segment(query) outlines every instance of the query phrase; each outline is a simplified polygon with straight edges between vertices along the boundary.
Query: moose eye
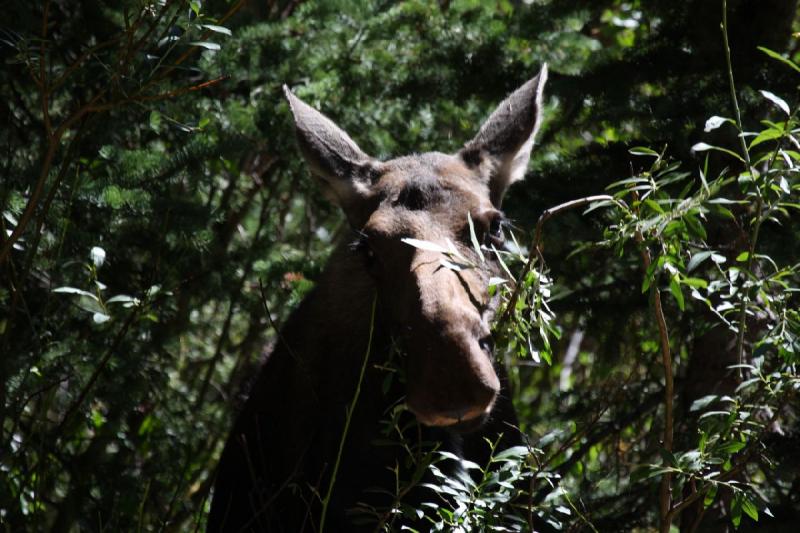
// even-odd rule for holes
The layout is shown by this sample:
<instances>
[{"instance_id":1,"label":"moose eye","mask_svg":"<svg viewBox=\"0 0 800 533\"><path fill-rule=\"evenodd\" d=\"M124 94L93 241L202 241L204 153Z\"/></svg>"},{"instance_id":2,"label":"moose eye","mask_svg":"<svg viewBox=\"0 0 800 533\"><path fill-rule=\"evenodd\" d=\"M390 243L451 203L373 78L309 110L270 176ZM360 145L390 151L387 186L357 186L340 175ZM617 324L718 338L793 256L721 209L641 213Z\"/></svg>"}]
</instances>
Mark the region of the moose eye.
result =
<instances>
[{"instance_id":1,"label":"moose eye","mask_svg":"<svg viewBox=\"0 0 800 533\"><path fill-rule=\"evenodd\" d=\"M373 261L374 263L375 256L374 252L367 239L366 235L359 235L358 239L351 244L350 245L350 249L354 252L362 255L370 265Z\"/></svg>"}]
</instances>

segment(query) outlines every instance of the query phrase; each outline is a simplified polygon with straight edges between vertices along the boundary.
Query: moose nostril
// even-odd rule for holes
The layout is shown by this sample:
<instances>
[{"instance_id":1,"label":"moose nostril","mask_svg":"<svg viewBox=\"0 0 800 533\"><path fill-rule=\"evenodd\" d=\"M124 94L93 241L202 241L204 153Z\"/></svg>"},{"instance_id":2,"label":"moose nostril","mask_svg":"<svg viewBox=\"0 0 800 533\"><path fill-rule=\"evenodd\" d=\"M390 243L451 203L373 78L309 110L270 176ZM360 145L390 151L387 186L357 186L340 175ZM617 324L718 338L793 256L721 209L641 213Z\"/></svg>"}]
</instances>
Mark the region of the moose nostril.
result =
<instances>
[{"instance_id":1,"label":"moose nostril","mask_svg":"<svg viewBox=\"0 0 800 533\"><path fill-rule=\"evenodd\" d=\"M479 340L479 345L482 350L487 353L491 355L494 349L494 341L492 336L489 335Z\"/></svg>"}]
</instances>

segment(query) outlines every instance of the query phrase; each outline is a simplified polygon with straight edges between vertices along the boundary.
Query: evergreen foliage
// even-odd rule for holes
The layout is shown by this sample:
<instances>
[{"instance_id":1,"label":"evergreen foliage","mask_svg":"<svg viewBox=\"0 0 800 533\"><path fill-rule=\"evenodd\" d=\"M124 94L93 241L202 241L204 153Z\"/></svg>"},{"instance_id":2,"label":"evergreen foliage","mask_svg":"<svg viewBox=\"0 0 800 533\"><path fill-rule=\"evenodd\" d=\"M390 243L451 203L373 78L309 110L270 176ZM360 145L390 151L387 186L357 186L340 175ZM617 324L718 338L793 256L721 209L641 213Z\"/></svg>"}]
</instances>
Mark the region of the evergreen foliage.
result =
<instances>
[{"instance_id":1,"label":"evergreen foliage","mask_svg":"<svg viewBox=\"0 0 800 533\"><path fill-rule=\"evenodd\" d=\"M476 475L450 479L435 465L455 458L428 455L440 500L419 510L402 507L373 515L380 527L391 528L391 513L421 513L439 530L628 530L646 528L716 531L729 527L785 531L799 518L798 279L800 19L796 0L731 0L727 8L730 66L720 30L724 2L654 0L439 1L121 1L11 1L0 13L0 417L0 523L4 530L188 530L203 526L215 465L237 407L281 323L308 291L342 228L342 216L320 197L299 157L281 87L285 83L347 130L365 151L379 157L460 147L502 97L548 62L551 74L545 122L526 181L510 192L506 208L521 246L503 256L518 283L497 287L512 309L496 326L497 349L511 369L517 409L530 446L496 457L492 465L462 465ZM547 213L545 209L592 195L587 201Z\"/></svg>"}]
</instances>

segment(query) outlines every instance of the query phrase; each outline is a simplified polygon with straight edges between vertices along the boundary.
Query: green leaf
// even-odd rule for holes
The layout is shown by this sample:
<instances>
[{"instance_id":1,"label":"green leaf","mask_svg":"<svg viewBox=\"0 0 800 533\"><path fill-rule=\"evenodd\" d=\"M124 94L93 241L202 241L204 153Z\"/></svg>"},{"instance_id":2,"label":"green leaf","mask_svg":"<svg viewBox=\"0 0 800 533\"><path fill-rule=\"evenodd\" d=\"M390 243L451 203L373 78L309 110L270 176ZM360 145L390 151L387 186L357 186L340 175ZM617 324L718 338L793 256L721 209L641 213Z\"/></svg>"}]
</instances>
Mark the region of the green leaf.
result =
<instances>
[{"instance_id":1,"label":"green leaf","mask_svg":"<svg viewBox=\"0 0 800 533\"><path fill-rule=\"evenodd\" d=\"M468 223L470 232L470 236L473 247L480 259L483 263L485 260L483 253L482 254L480 243L477 237L473 221L469 212L467 214Z\"/></svg>"},{"instance_id":2,"label":"green leaf","mask_svg":"<svg viewBox=\"0 0 800 533\"><path fill-rule=\"evenodd\" d=\"M113 303L138 303L138 299L124 294L119 294L121 295L116 295L106 300L106 304Z\"/></svg>"},{"instance_id":3,"label":"green leaf","mask_svg":"<svg viewBox=\"0 0 800 533\"><path fill-rule=\"evenodd\" d=\"M665 212L661 206L656 202L653 200L649 198L648 198L644 200L644 204L651 208L654 212L655 211L660 214L664 214Z\"/></svg>"},{"instance_id":4,"label":"green leaf","mask_svg":"<svg viewBox=\"0 0 800 533\"><path fill-rule=\"evenodd\" d=\"M738 492L734 497L734 498L731 504L731 519L734 526L737 530L741 522L742 512L742 505L741 496Z\"/></svg>"},{"instance_id":5,"label":"green leaf","mask_svg":"<svg viewBox=\"0 0 800 533\"><path fill-rule=\"evenodd\" d=\"M646 465L635 470L632 474L632 481L641 481L675 471L670 467L665 467L653 465Z\"/></svg>"},{"instance_id":6,"label":"green leaf","mask_svg":"<svg viewBox=\"0 0 800 533\"><path fill-rule=\"evenodd\" d=\"M443 253L447 254L448 250L447 249L435 243L428 241L410 238L404 238L400 240L409 245L419 249L429 251Z\"/></svg>"},{"instance_id":7,"label":"green leaf","mask_svg":"<svg viewBox=\"0 0 800 533\"><path fill-rule=\"evenodd\" d=\"M93 315L93 322L99 324L101 324L106 322L112 318L108 315L104 313L100 312L95 312Z\"/></svg>"},{"instance_id":8,"label":"green leaf","mask_svg":"<svg viewBox=\"0 0 800 533\"><path fill-rule=\"evenodd\" d=\"M732 441L719 446L717 449L718 452L730 455L736 453L745 447L746 443L739 441Z\"/></svg>"},{"instance_id":9,"label":"green leaf","mask_svg":"<svg viewBox=\"0 0 800 533\"><path fill-rule=\"evenodd\" d=\"M749 145L749 150L760 144L768 141L781 138L784 132L776 129L770 128L762 131L751 141Z\"/></svg>"},{"instance_id":10,"label":"green leaf","mask_svg":"<svg viewBox=\"0 0 800 533\"><path fill-rule=\"evenodd\" d=\"M682 217L688 228L694 236L704 240L708 237L704 227L700 222L694 215L688 213Z\"/></svg>"},{"instance_id":11,"label":"green leaf","mask_svg":"<svg viewBox=\"0 0 800 533\"><path fill-rule=\"evenodd\" d=\"M738 262L744 262L748 261L750 255L748 251L747 251L740 253L736 258L737 263Z\"/></svg>"},{"instance_id":12,"label":"green leaf","mask_svg":"<svg viewBox=\"0 0 800 533\"><path fill-rule=\"evenodd\" d=\"M687 272L691 272L693 270L714 253L713 251L700 251L692 256L687 266Z\"/></svg>"},{"instance_id":13,"label":"green leaf","mask_svg":"<svg viewBox=\"0 0 800 533\"><path fill-rule=\"evenodd\" d=\"M224 34L231 37L232 33L231 30L225 27L217 25L209 24L201 24L202 27L214 32Z\"/></svg>"},{"instance_id":14,"label":"green leaf","mask_svg":"<svg viewBox=\"0 0 800 533\"><path fill-rule=\"evenodd\" d=\"M722 152L727 154L733 157L742 162L744 162L744 160L741 156L734 152L728 149L716 146L710 145L704 142L700 142L691 147L691 152L701 152L705 151L714 150Z\"/></svg>"},{"instance_id":15,"label":"green leaf","mask_svg":"<svg viewBox=\"0 0 800 533\"><path fill-rule=\"evenodd\" d=\"M709 132L713 130L718 128L726 122L731 122L729 123L736 124L733 120L728 118L715 115L711 117L706 121L704 129L705 132Z\"/></svg>"},{"instance_id":16,"label":"green leaf","mask_svg":"<svg viewBox=\"0 0 800 533\"><path fill-rule=\"evenodd\" d=\"M784 57L778 53L765 47L759 46L756 48L761 51L770 57L781 62L800 73L800 66L799 66L791 60Z\"/></svg>"},{"instance_id":17,"label":"green leaf","mask_svg":"<svg viewBox=\"0 0 800 533\"><path fill-rule=\"evenodd\" d=\"M696 400L691 404L690 408L690 412L693 412L701 410L705 408L718 399L718 395L706 395Z\"/></svg>"},{"instance_id":18,"label":"green leaf","mask_svg":"<svg viewBox=\"0 0 800 533\"><path fill-rule=\"evenodd\" d=\"M731 415L731 413L727 411L708 411L699 417L698 419L703 419L708 418L714 416L723 416L727 417Z\"/></svg>"},{"instance_id":19,"label":"green leaf","mask_svg":"<svg viewBox=\"0 0 800 533\"><path fill-rule=\"evenodd\" d=\"M75 294L87 297L95 301L99 301L97 296L87 291L72 287L65 287L67 286L53 289L52 292L56 293L60 293Z\"/></svg>"},{"instance_id":20,"label":"green leaf","mask_svg":"<svg viewBox=\"0 0 800 533\"><path fill-rule=\"evenodd\" d=\"M681 287L680 282L677 276L672 276L670 279L670 291L677 302L679 308L682 312L685 308L684 296L683 296Z\"/></svg>"},{"instance_id":21,"label":"green leaf","mask_svg":"<svg viewBox=\"0 0 800 533\"><path fill-rule=\"evenodd\" d=\"M149 124L151 129L156 132L160 132L162 122L162 118L160 112L156 110L152 110L149 116Z\"/></svg>"},{"instance_id":22,"label":"green leaf","mask_svg":"<svg viewBox=\"0 0 800 533\"><path fill-rule=\"evenodd\" d=\"M99 268L104 264L106 257L106 253L104 249L98 246L93 246L90 251L90 258L95 267L95 268Z\"/></svg>"},{"instance_id":23,"label":"green leaf","mask_svg":"<svg viewBox=\"0 0 800 533\"><path fill-rule=\"evenodd\" d=\"M664 257L662 255L658 261L653 261L650 265L645 273L642 284L641 292L643 293L647 291L655 280L656 276L656 270L662 266Z\"/></svg>"},{"instance_id":24,"label":"green leaf","mask_svg":"<svg viewBox=\"0 0 800 533\"><path fill-rule=\"evenodd\" d=\"M709 150L715 149L715 147L706 143L702 142L698 142L700 143L697 143L691 147L691 151L696 152L708 151Z\"/></svg>"},{"instance_id":25,"label":"green leaf","mask_svg":"<svg viewBox=\"0 0 800 533\"><path fill-rule=\"evenodd\" d=\"M707 288L709 283L705 280L700 278L693 278L685 277L680 280L681 284L694 288Z\"/></svg>"},{"instance_id":26,"label":"green leaf","mask_svg":"<svg viewBox=\"0 0 800 533\"><path fill-rule=\"evenodd\" d=\"M463 270L468 267L468 265L464 265L453 262L443 258L440 258L440 264L445 267L456 272L459 272Z\"/></svg>"},{"instance_id":27,"label":"green leaf","mask_svg":"<svg viewBox=\"0 0 800 533\"><path fill-rule=\"evenodd\" d=\"M659 153L647 147L638 146L628 149L629 153L633 155L660 157Z\"/></svg>"},{"instance_id":28,"label":"green leaf","mask_svg":"<svg viewBox=\"0 0 800 533\"><path fill-rule=\"evenodd\" d=\"M217 51L221 49L220 45L216 43L207 41L196 41L189 43L189 45L202 47L213 51Z\"/></svg>"},{"instance_id":29,"label":"green leaf","mask_svg":"<svg viewBox=\"0 0 800 533\"><path fill-rule=\"evenodd\" d=\"M712 484L710 488L706 494L704 498L703 504L704 508L709 507L713 502L715 498L718 491L718 484Z\"/></svg>"},{"instance_id":30,"label":"green leaf","mask_svg":"<svg viewBox=\"0 0 800 533\"><path fill-rule=\"evenodd\" d=\"M791 114L788 104L781 98L774 94L768 91L764 90L758 91L767 99L777 106L779 108L788 116L792 115Z\"/></svg>"},{"instance_id":31,"label":"green leaf","mask_svg":"<svg viewBox=\"0 0 800 533\"><path fill-rule=\"evenodd\" d=\"M516 461L521 459L527 457L530 452L528 447L519 445L514 447L508 448L500 452L493 456L492 461L494 462L499 461L514 460Z\"/></svg>"},{"instance_id":32,"label":"green leaf","mask_svg":"<svg viewBox=\"0 0 800 533\"><path fill-rule=\"evenodd\" d=\"M742 495L742 509L749 517L755 521L758 521L758 510L756 506L746 495Z\"/></svg>"}]
</instances>

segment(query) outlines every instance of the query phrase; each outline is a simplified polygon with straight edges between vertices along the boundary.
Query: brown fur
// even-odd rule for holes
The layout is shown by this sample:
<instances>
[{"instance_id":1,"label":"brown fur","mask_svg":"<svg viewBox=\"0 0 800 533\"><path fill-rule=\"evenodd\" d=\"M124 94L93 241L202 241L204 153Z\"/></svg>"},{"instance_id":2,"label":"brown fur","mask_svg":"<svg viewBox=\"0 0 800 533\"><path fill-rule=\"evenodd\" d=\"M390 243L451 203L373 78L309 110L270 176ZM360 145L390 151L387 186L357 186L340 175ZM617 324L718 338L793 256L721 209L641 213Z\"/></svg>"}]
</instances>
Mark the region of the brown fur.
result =
<instances>
[{"instance_id":1,"label":"brown fur","mask_svg":"<svg viewBox=\"0 0 800 533\"><path fill-rule=\"evenodd\" d=\"M356 531L358 526L347 512L360 502L379 508L391 505L393 498L368 490L375 487L391 490L395 482L391 469L408 461L402 448L374 445L381 436L381 422L393 407L403 402L420 423L417 436L474 461L483 461L487 452L483 439L503 440L501 447L519 442L503 369L492 360L490 325L498 302L489 296L488 279L499 271L489 252L483 262L471 243L468 216L472 218L479 240L498 242L499 209L506 187L523 172L514 163L527 159L538 122L543 74L510 95L463 151L453 155L429 153L380 162L368 157L337 125L286 91L297 125L300 146L312 170L329 197L343 208L353 230L351 238L337 247L315 287L289 319L234 426L220 462L209 525L210 531L314 531L319 527L321 500L325 495L342 437L347 410L359 385L359 373L369 346L370 358L347 436L325 527L330 531ZM456 271L442 264L443 253L417 248L402 240L409 238L454 248L473 266ZM399 352L406 385L397 380L384 392L391 353ZM528 117L509 113L509 101L517 105ZM372 331L372 301L377 302Z\"/></svg>"}]
</instances>

